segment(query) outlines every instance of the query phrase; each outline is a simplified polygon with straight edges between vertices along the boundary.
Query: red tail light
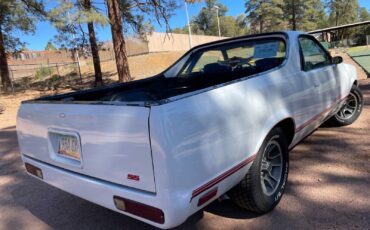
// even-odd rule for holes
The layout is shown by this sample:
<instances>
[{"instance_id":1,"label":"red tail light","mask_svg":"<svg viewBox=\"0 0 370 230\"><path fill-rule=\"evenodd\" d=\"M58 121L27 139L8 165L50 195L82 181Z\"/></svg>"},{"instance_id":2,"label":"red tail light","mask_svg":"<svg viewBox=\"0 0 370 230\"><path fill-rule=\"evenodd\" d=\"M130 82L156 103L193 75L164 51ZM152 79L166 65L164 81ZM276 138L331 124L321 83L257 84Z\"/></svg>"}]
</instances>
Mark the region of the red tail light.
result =
<instances>
[{"instance_id":1,"label":"red tail light","mask_svg":"<svg viewBox=\"0 0 370 230\"><path fill-rule=\"evenodd\" d=\"M200 206L207 202L208 201L212 198L216 196L217 194L218 188L215 188L205 194L201 197L199 198L198 202L198 206Z\"/></svg>"},{"instance_id":2,"label":"red tail light","mask_svg":"<svg viewBox=\"0 0 370 230\"><path fill-rule=\"evenodd\" d=\"M132 214L152 221L161 224L163 224L165 220L163 211L157 208L153 207L134 201L123 198L116 196L113 197L116 208L122 211L124 211Z\"/></svg>"},{"instance_id":3,"label":"red tail light","mask_svg":"<svg viewBox=\"0 0 370 230\"><path fill-rule=\"evenodd\" d=\"M40 178L43 179L43 175L42 170L37 167L34 166L28 163L25 163L25 165L27 172Z\"/></svg>"}]
</instances>

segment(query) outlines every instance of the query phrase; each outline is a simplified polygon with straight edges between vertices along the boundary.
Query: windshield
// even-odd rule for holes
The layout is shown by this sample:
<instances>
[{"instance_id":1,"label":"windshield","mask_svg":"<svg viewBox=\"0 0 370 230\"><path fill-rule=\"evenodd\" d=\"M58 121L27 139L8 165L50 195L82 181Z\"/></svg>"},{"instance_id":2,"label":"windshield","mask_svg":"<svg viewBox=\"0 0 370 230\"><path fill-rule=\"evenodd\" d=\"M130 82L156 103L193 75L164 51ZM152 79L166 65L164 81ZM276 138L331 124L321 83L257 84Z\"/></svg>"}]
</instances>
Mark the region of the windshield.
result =
<instances>
[{"instance_id":1,"label":"windshield","mask_svg":"<svg viewBox=\"0 0 370 230\"><path fill-rule=\"evenodd\" d=\"M280 38L269 38L267 39L249 40L216 46L211 48L203 49L193 54L187 62L180 72L179 77L207 76L210 77L218 75L227 76L246 76L268 70L278 66L284 61L286 53L286 48L284 40Z\"/></svg>"}]
</instances>

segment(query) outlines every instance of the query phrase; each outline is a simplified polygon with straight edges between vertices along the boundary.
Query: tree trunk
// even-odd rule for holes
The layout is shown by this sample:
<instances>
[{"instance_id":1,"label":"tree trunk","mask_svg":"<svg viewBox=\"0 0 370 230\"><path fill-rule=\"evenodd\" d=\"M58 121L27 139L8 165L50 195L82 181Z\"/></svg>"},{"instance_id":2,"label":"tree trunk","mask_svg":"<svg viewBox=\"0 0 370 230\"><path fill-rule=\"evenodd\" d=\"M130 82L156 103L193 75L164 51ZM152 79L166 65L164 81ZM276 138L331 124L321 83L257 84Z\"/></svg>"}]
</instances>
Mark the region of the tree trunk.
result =
<instances>
[{"instance_id":1,"label":"tree trunk","mask_svg":"<svg viewBox=\"0 0 370 230\"><path fill-rule=\"evenodd\" d=\"M127 54L125 46L125 41L123 35L121 12L119 5L118 0L107 0L108 10L108 16L110 21L111 27L112 37L115 56L119 81L122 82L126 82L131 80L131 77L129 69Z\"/></svg>"},{"instance_id":2,"label":"tree trunk","mask_svg":"<svg viewBox=\"0 0 370 230\"><path fill-rule=\"evenodd\" d=\"M103 84L101 68L100 61L98 46L96 40L93 22L88 22L87 25L88 26L89 40L92 53L93 61L95 76L95 86L102 86ZM90 10L91 8L91 0L84 0L84 6L85 10Z\"/></svg>"},{"instance_id":3,"label":"tree trunk","mask_svg":"<svg viewBox=\"0 0 370 230\"><path fill-rule=\"evenodd\" d=\"M296 30L297 29L296 26L296 17L295 0L292 0L292 28L293 26L292 30Z\"/></svg>"},{"instance_id":4,"label":"tree trunk","mask_svg":"<svg viewBox=\"0 0 370 230\"><path fill-rule=\"evenodd\" d=\"M262 11L259 17L260 17L259 20L260 24L259 22L259 33L263 33L263 25L264 27L263 22L264 18L263 17L263 9L262 2L260 2L260 7Z\"/></svg>"},{"instance_id":5,"label":"tree trunk","mask_svg":"<svg viewBox=\"0 0 370 230\"><path fill-rule=\"evenodd\" d=\"M9 70L5 48L4 40L1 28L1 25L0 28L0 73L2 86L4 91L7 92L11 86L11 82L9 74Z\"/></svg>"}]
</instances>

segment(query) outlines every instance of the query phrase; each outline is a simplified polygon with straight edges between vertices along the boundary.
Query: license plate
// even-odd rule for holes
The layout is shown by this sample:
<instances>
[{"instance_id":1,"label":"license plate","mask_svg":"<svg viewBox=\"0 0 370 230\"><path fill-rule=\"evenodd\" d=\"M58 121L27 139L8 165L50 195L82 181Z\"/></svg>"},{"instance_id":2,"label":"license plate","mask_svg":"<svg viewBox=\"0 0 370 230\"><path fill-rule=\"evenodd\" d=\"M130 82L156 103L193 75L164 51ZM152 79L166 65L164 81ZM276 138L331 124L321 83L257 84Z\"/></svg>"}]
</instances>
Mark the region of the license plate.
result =
<instances>
[{"instance_id":1,"label":"license plate","mask_svg":"<svg viewBox=\"0 0 370 230\"><path fill-rule=\"evenodd\" d=\"M59 138L59 145L58 154L62 155L63 156L77 160L79 160L81 159L80 148L80 144L77 138L78 137L66 135L60 135Z\"/></svg>"}]
</instances>

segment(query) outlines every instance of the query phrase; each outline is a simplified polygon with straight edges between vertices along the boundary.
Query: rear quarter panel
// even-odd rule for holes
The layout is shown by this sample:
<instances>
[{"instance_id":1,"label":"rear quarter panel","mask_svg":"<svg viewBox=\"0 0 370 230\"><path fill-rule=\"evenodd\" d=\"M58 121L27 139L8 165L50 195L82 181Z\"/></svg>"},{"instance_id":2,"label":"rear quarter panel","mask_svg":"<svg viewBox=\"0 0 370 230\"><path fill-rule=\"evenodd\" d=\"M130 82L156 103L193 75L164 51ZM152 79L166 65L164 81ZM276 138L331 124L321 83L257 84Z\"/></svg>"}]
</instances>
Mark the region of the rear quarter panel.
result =
<instances>
[{"instance_id":1,"label":"rear quarter panel","mask_svg":"<svg viewBox=\"0 0 370 230\"><path fill-rule=\"evenodd\" d=\"M192 200L192 191L210 181L244 160L256 154L265 137L272 127L281 120L291 116L289 101L295 100L290 91L286 89L295 77L287 66L280 69L245 80L227 85L195 95L178 99L166 104L151 107L150 130L153 160L158 196L163 193L197 203L198 197ZM216 185L219 189L218 197L240 181L250 167L245 167L224 180L222 184ZM194 212L196 208L192 203L190 212Z\"/></svg>"}]
</instances>

